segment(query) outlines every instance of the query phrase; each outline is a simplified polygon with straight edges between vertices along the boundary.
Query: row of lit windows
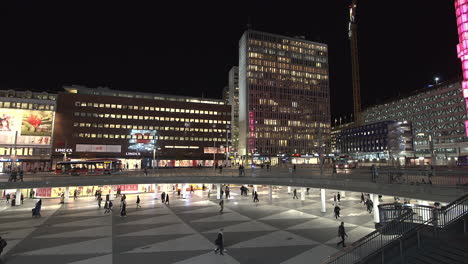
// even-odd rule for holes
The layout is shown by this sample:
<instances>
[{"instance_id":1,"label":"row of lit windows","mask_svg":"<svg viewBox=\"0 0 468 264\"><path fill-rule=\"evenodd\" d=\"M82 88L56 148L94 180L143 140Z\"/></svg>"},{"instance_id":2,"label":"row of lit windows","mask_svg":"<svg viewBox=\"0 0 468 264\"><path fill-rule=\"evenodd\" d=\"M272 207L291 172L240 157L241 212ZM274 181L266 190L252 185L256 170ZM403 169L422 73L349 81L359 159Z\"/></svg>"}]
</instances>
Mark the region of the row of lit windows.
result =
<instances>
[{"instance_id":1,"label":"row of lit windows","mask_svg":"<svg viewBox=\"0 0 468 264\"><path fill-rule=\"evenodd\" d=\"M133 115L110 114L96 113L74 112L74 116L88 117L107 118L127 119L144 120L168 121L173 122L186 122L199 123L220 124L230 124L230 121L223 120L201 119L188 118L166 117L145 116Z\"/></svg>"},{"instance_id":2,"label":"row of lit windows","mask_svg":"<svg viewBox=\"0 0 468 264\"><path fill-rule=\"evenodd\" d=\"M54 105L46 104L28 103L12 102L0 102L0 108L15 108L20 109L39 110L48 110L52 111L56 108L55 107Z\"/></svg>"},{"instance_id":3,"label":"row of lit windows","mask_svg":"<svg viewBox=\"0 0 468 264\"><path fill-rule=\"evenodd\" d=\"M0 97L18 98L31 99L47 100L51 100L55 101L56 99L56 95L54 94L48 94L45 92L38 93L34 93L30 91L25 91L5 90L0 90Z\"/></svg>"},{"instance_id":4,"label":"row of lit windows","mask_svg":"<svg viewBox=\"0 0 468 264\"><path fill-rule=\"evenodd\" d=\"M254 65L249 65L248 70L251 71L261 72L274 73L278 73L282 75L288 75L283 77L286 78L290 75L292 76L305 78L314 79L318 79L318 80L322 79L326 79L325 75L324 75L317 73L313 73L303 72L291 70L277 69L278 68L260 66Z\"/></svg>"},{"instance_id":5,"label":"row of lit windows","mask_svg":"<svg viewBox=\"0 0 468 264\"><path fill-rule=\"evenodd\" d=\"M326 66L319 62L318 62L313 65L316 67L310 67L301 65L297 65L288 63L275 62L271 61L252 58L249 63L251 65L255 65L269 67L274 67L282 69L287 69L288 71L286 71L289 75L289 69L290 70L307 72L314 73L322 73L326 72L326 69L321 69L322 66Z\"/></svg>"},{"instance_id":6,"label":"row of lit windows","mask_svg":"<svg viewBox=\"0 0 468 264\"><path fill-rule=\"evenodd\" d=\"M269 48L280 49L288 51L292 51L300 53L313 54L317 51L316 50L322 51L326 51L326 47L307 43L294 41L295 45L291 45L276 43L266 41L262 41L254 39L249 39L249 44L252 45L261 46Z\"/></svg>"},{"instance_id":7,"label":"row of lit windows","mask_svg":"<svg viewBox=\"0 0 468 264\"><path fill-rule=\"evenodd\" d=\"M167 136L163 136L141 135L130 135L112 134L90 133L76 133L75 136L83 138L93 138L116 139L128 139L149 140L153 139L160 140L165 140L188 141L205 141L226 142L226 138L218 138L196 137L189 137Z\"/></svg>"},{"instance_id":8,"label":"row of lit windows","mask_svg":"<svg viewBox=\"0 0 468 264\"><path fill-rule=\"evenodd\" d=\"M230 114L227 112L223 112L203 110L188 109L170 108L159 107L143 106L125 105L115 104L93 103L79 102L75 102L75 106L86 107L104 108L119 109L139 110L150 111L157 111L177 113L195 114L218 115L225 115Z\"/></svg>"},{"instance_id":9,"label":"row of lit windows","mask_svg":"<svg viewBox=\"0 0 468 264\"><path fill-rule=\"evenodd\" d=\"M104 123L106 124L98 123L80 123L76 122L72 125L75 127L83 127L104 128L127 129L153 130L164 131L174 131L207 132L215 132L224 133L228 131L227 129L220 129L204 128L182 127L155 126L132 125L124 124L112 124Z\"/></svg>"}]
</instances>

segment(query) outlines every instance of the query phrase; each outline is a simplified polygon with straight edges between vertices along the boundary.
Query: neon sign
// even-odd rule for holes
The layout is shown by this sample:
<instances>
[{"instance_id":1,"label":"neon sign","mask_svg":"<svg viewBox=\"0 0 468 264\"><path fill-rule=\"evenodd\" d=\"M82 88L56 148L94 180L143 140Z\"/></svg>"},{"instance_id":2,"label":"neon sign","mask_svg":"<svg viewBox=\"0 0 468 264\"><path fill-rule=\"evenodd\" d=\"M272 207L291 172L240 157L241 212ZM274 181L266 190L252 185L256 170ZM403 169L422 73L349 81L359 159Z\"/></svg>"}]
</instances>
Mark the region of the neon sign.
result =
<instances>
[{"instance_id":1,"label":"neon sign","mask_svg":"<svg viewBox=\"0 0 468 264\"><path fill-rule=\"evenodd\" d=\"M462 86L464 99L465 97L466 106L468 106L468 0L456 0L455 3L456 15L459 40L459 44L457 46L457 52L462 64L463 78ZM465 133L468 138L468 121L465 121Z\"/></svg>"}]
</instances>

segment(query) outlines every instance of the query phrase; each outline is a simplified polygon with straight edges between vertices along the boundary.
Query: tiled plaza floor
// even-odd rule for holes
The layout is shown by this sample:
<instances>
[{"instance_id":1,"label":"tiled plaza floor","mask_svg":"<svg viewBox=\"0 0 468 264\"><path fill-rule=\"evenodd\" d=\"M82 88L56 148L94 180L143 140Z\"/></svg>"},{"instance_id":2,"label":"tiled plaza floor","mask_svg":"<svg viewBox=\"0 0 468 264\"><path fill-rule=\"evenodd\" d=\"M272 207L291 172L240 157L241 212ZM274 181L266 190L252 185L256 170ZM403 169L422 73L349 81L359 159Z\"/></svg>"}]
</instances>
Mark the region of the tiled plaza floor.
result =
<instances>
[{"instance_id":1,"label":"tiled plaza floor","mask_svg":"<svg viewBox=\"0 0 468 264\"><path fill-rule=\"evenodd\" d=\"M24 206L16 207L0 206L0 235L7 240L8 245L3 252L1 259L8 264L25 263L72 264L93 263L217 263L319 263L342 248L335 247L338 240L337 232L340 221L344 221L348 235L347 242L349 244L374 230L373 216L365 211L364 206L359 203L359 193L348 193L341 201L341 219L336 220L333 216L333 191L327 191L327 213L320 213L320 197L317 189L310 190L305 201L293 200L286 187L274 189L272 202L268 203L267 188L259 189L259 203L253 203L250 196L240 196L239 186L231 186L231 199L225 201L224 213L220 215L218 202L214 193L208 201L207 193L199 190L183 199L171 194L169 206L164 205L151 194L140 195L142 208L136 209L136 195L127 195L127 217L122 218L118 215L120 199L115 200L113 216L105 215L103 209L98 209L95 198L80 198L60 206L57 199L43 200L42 218L31 218L31 210L36 200L25 200ZM213 252L215 239L220 228L224 228L225 244L228 251L222 256Z\"/></svg>"}]
</instances>

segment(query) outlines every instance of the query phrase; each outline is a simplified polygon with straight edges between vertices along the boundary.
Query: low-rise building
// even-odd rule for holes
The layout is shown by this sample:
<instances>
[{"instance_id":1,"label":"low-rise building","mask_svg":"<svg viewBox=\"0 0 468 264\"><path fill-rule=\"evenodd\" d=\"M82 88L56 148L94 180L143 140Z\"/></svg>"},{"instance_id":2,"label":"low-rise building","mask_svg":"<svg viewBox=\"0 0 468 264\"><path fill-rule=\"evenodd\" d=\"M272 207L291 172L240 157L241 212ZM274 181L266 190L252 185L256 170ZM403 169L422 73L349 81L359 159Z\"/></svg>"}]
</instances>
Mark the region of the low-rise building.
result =
<instances>
[{"instance_id":1,"label":"low-rise building","mask_svg":"<svg viewBox=\"0 0 468 264\"><path fill-rule=\"evenodd\" d=\"M63 87L66 91L58 94L56 121L54 131L54 161L63 160L66 154L68 159L114 158L121 159L124 167L132 169L152 166L157 158L160 167L168 166L172 167L213 166L213 159L217 163L224 162L225 158L224 152L230 140L229 128L231 121L231 108L224 100L133 92L99 88L93 89L80 86Z\"/></svg>"}]
</instances>

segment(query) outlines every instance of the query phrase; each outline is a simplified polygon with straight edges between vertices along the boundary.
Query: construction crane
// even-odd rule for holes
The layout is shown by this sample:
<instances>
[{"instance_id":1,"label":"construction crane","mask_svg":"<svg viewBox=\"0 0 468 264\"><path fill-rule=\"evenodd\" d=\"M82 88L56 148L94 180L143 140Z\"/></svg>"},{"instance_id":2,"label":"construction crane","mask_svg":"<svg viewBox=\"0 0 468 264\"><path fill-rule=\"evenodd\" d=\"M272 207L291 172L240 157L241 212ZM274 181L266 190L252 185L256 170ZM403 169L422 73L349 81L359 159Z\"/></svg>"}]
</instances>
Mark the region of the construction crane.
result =
<instances>
[{"instance_id":1,"label":"construction crane","mask_svg":"<svg viewBox=\"0 0 468 264\"><path fill-rule=\"evenodd\" d=\"M358 54L357 35L357 23L356 18L357 4L357 0L353 0L349 8L349 24L348 33L350 41L351 50L352 72L353 101L354 124L357 126L361 124L361 106L360 85L359 62Z\"/></svg>"}]
</instances>

